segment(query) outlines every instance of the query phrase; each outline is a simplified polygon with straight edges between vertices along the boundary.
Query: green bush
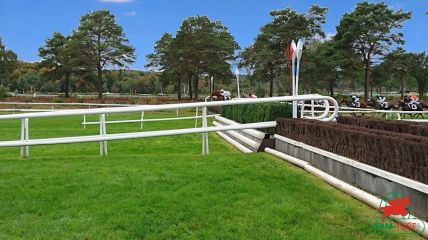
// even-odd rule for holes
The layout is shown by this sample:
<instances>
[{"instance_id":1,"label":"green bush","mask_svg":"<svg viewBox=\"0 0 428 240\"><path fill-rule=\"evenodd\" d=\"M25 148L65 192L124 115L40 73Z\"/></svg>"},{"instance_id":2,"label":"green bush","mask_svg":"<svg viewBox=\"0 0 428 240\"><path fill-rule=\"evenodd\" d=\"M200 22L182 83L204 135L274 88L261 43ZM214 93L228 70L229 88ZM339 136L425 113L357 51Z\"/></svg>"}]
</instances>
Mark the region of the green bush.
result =
<instances>
[{"instance_id":1,"label":"green bush","mask_svg":"<svg viewBox=\"0 0 428 240\"><path fill-rule=\"evenodd\" d=\"M240 123L250 123L270 121L274 121L278 118L292 118L292 105L287 103L264 103L262 104L254 104L236 105L222 106L220 112L222 116L230 119ZM260 129L269 133L273 133L275 129Z\"/></svg>"},{"instance_id":2,"label":"green bush","mask_svg":"<svg viewBox=\"0 0 428 240\"><path fill-rule=\"evenodd\" d=\"M1 86L0 87L0 99L5 98L10 96L7 92L5 88Z\"/></svg>"},{"instance_id":3,"label":"green bush","mask_svg":"<svg viewBox=\"0 0 428 240\"><path fill-rule=\"evenodd\" d=\"M64 103L65 102L64 98L58 97L54 97L52 100L53 103Z\"/></svg>"}]
</instances>

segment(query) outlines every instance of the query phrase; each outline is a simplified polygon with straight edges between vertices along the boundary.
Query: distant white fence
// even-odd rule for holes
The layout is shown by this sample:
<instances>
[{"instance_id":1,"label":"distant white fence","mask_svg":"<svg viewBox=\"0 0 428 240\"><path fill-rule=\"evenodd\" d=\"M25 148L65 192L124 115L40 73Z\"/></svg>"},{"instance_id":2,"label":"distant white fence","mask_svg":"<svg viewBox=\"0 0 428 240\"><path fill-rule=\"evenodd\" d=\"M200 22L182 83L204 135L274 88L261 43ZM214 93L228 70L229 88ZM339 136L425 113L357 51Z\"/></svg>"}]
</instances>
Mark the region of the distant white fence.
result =
<instances>
[{"instance_id":1,"label":"distant white fence","mask_svg":"<svg viewBox=\"0 0 428 240\"><path fill-rule=\"evenodd\" d=\"M21 147L21 157L29 157L29 146L76 143L95 142L100 142L100 156L107 155L107 141L172 135L198 133L202 133L202 154L209 154L208 136L208 132L224 131L246 129L276 127L276 121L245 124L237 124L225 126L218 126L208 127L207 116L207 107L248 104L278 102L302 101L311 100L322 100L333 104L332 111L327 103L325 113L314 118L324 121L331 121L337 116L338 108L338 104L336 100L328 96L312 95L301 95L299 96L289 96L243 100L207 102L170 104L111 108L83 109L46 112L0 115L0 120L10 120L17 119L21 120L21 139L14 141L0 141L0 147ZM107 134L107 121L105 120L106 114L127 113L137 112L141 113L149 111L158 111L176 109L187 109L202 108L202 127L198 128L193 128L153 131L143 132ZM43 118L67 116L75 116L78 115L99 115L99 123L100 135L70 137L35 139L29 139L29 126L30 119L37 118Z\"/></svg>"},{"instance_id":2,"label":"distant white fence","mask_svg":"<svg viewBox=\"0 0 428 240\"><path fill-rule=\"evenodd\" d=\"M90 103L47 103L29 102L0 102L0 105L13 105L17 106L21 105L40 106L50 106L51 108L55 106L71 106L92 107L121 107L134 106L136 105L126 104L110 104Z\"/></svg>"},{"instance_id":3,"label":"distant white fence","mask_svg":"<svg viewBox=\"0 0 428 240\"><path fill-rule=\"evenodd\" d=\"M385 114L385 119L393 119L405 121L424 122L428 122L428 119L402 119L402 115L411 114L417 114L428 115L428 111L413 111L391 110L382 110L365 108L361 108L343 107L339 106L338 114L345 113L349 113L372 114ZM300 108L300 113L302 118L307 118L307 117L311 118L315 117L320 113L324 114L326 111L315 110L315 108L325 108L325 105L316 104L314 101L311 101L311 104L299 104ZM308 107L311 109L304 109Z\"/></svg>"}]
</instances>

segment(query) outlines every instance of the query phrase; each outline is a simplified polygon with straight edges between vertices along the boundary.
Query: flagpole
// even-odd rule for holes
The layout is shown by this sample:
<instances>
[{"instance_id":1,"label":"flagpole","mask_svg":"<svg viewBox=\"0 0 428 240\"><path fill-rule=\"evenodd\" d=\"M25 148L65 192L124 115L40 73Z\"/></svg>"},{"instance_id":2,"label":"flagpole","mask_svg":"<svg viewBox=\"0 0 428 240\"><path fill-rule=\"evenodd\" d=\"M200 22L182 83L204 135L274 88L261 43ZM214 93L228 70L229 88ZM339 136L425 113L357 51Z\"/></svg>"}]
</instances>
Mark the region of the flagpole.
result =
<instances>
[{"instance_id":1,"label":"flagpole","mask_svg":"<svg viewBox=\"0 0 428 240\"><path fill-rule=\"evenodd\" d=\"M240 96L240 92L239 77L239 69L236 69L236 74L237 84L238 98L238 99L242 98Z\"/></svg>"},{"instance_id":2,"label":"flagpole","mask_svg":"<svg viewBox=\"0 0 428 240\"><path fill-rule=\"evenodd\" d=\"M296 72L295 85L295 90L294 95L297 96L298 94L299 79L300 67L300 62L302 54L303 46L304 42L303 39L299 39L296 49L297 53L296 54L297 60L297 64L296 68L297 68ZM293 116L297 117L297 102L295 102L293 108Z\"/></svg>"}]
</instances>

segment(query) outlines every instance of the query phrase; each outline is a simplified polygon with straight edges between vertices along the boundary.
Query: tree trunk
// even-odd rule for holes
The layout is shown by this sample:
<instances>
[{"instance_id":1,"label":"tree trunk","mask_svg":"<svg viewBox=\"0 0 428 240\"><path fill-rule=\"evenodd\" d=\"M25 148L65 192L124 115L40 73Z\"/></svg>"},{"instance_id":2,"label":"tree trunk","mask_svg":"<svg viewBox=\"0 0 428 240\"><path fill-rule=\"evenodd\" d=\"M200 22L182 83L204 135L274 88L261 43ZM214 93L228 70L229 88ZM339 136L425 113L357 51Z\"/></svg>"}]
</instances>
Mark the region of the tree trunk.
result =
<instances>
[{"instance_id":1,"label":"tree trunk","mask_svg":"<svg viewBox=\"0 0 428 240\"><path fill-rule=\"evenodd\" d=\"M101 99L103 98L103 88L102 75L102 71L101 66L102 65L98 64L97 69L97 86L98 94L98 98Z\"/></svg>"},{"instance_id":2,"label":"tree trunk","mask_svg":"<svg viewBox=\"0 0 428 240\"><path fill-rule=\"evenodd\" d=\"M423 98L425 93L426 85L424 85L418 84L418 90L420 99L421 99Z\"/></svg>"},{"instance_id":3,"label":"tree trunk","mask_svg":"<svg viewBox=\"0 0 428 240\"><path fill-rule=\"evenodd\" d=\"M65 94L65 98L69 98L69 81L70 73L66 73L65 78L65 84L64 88Z\"/></svg>"},{"instance_id":4,"label":"tree trunk","mask_svg":"<svg viewBox=\"0 0 428 240\"><path fill-rule=\"evenodd\" d=\"M273 71L271 68L270 73L270 81L269 92L269 96L272 97L273 95L273 90L274 80Z\"/></svg>"},{"instance_id":5,"label":"tree trunk","mask_svg":"<svg viewBox=\"0 0 428 240\"><path fill-rule=\"evenodd\" d=\"M189 99L192 99L193 97L192 81L192 75L190 74L189 76L188 85Z\"/></svg>"},{"instance_id":6,"label":"tree trunk","mask_svg":"<svg viewBox=\"0 0 428 240\"><path fill-rule=\"evenodd\" d=\"M212 91L215 91L215 77L213 77L212 86ZM210 81L211 81L211 80L210 79Z\"/></svg>"},{"instance_id":7,"label":"tree trunk","mask_svg":"<svg viewBox=\"0 0 428 240\"><path fill-rule=\"evenodd\" d=\"M401 74L400 77L400 84L401 98L402 100L404 97L404 78Z\"/></svg>"},{"instance_id":8,"label":"tree trunk","mask_svg":"<svg viewBox=\"0 0 428 240\"><path fill-rule=\"evenodd\" d=\"M369 95L369 91L370 73L370 55L366 61L365 59L365 73L364 90L364 95L365 101L368 101Z\"/></svg>"},{"instance_id":9,"label":"tree trunk","mask_svg":"<svg viewBox=\"0 0 428 240\"><path fill-rule=\"evenodd\" d=\"M181 100L181 79L179 76L177 84L177 90L178 100Z\"/></svg>"},{"instance_id":10,"label":"tree trunk","mask_svg":"<svg viewBox=\"0 0 428 240\"><path fill-rule=\"evenodd\" d=\"M194 81L195 93L195 99L198 100L199 92L199 77L197 72L194 77Z\"/></svg>"},{"instance_id":11,"label":"tree trunk","mask_svg":"<svg viewBox=\"0 0 428 240\"><path fill-rule=\"evenodd\" d=\"M332 80L334 79L330 80L330 84L329 88L330 92L330 96L333 97L334 95L334 80Z\"/></svg>"}]
</instances>

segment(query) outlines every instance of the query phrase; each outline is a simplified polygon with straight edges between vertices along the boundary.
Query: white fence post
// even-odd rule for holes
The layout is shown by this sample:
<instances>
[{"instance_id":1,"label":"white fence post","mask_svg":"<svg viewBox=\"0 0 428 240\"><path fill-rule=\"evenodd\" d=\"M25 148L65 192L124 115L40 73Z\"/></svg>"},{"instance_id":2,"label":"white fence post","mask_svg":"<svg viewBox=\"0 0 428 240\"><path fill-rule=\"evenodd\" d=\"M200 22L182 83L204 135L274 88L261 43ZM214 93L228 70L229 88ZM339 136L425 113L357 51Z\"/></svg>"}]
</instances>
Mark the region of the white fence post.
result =
<instances>
[{"instance_id":1,"label":"white fence post","mask_svg":"<svg viewBox=\"0 0 428 240\"><path fill-rule=\"evenodd\" d=\"M311 116L312 118L315 117L314 108L314 100L311 100Z\"/></svg>"},{"instance_id":2,"label":"white fence post","mask_svg":"<svg viewBox=\"0 0 428 240\"><path fill-rule=\"evenodd\" d=\"M105 114L100 114L100 136L106 136L106 131ZM107 146L107 141L100 141L100 156L106 156L108 155Z\"/></svg>"},{"instance_id":3,"label":"white fence post","mask_svg":"<svg viewBox=\"0 0 428 240\"><path fill-rule=\"evenodd\" d=\"M25 141L28 142L29 138L29 118L26 118L25 121L26 138ZM29 153L30 148L27 144L26 149L26 157L29 158L30 156L30 151Z\"/></svg>"},{"instance_id":4,"label":"white fence post","mask_svg":"<svg viewBox=\"0 0 428 240\"><path fill-rule=\"evenodd\" d=\"M144 111L142 111L141 114L141 130L143 130L144 124Z\"/></svg>"},{"instance_id":5,"label":"white fence post","mask_svg":"<svg viewBox=\"0 0 428 240\"><path fill-rule=\"evenodd\" d=\"M23 118L21 121L21 141L26 142L29 140L29 128L28 130L29 124L29 119L27 118ZM29 146L22 146L21 149L21 158L27 157L28 159L29 155Z\"/></svg>"},{"instance_id":6,"label":"white fence post","mask_svg":"<svg viewBox=\"0 0 428 240\"><path fill-rule=\"evenodd\" d=\"M209 154L209 150L208 133L206 132L202 134L202 142L203 146L202 147L202 154L205 155ZM203 114L202 124L202 126L205 130L208 126L207 121L207 107L203 107L202 116Z\"/></svg>"},{"instance_id":7,"label":"white fence post","mask_svg":"<svg viewBox=\"0 0 428 240\"><path fill-rule=\"evenodd\" d=\"M86 115L83 115L83 125L85 131L86 129Z\"/></svg>"},{"instance_id":8,"label":"white fence post","mask_svg":"<svg viewBox=\"0 0 428 240\"><path fill-rule=\"evenodd\" d=\"M196 107L195 120L195 128L197 128L198 124L198 113L199 109L200 108Z\"/></svg>"}]
</instances>

